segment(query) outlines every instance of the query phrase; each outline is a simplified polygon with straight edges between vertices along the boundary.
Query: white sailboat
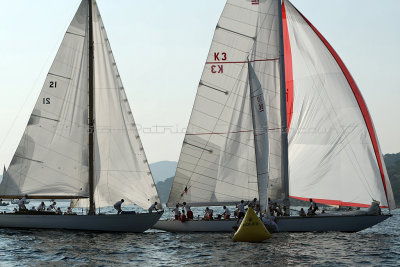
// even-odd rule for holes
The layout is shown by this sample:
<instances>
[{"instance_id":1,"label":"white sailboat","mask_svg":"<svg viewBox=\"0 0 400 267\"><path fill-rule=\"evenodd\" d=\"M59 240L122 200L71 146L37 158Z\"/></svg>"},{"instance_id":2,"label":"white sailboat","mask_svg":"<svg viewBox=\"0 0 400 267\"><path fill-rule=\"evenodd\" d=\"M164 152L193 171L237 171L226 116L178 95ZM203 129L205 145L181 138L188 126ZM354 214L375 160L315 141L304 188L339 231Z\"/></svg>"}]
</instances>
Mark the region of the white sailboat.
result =
<instances>
[{"instance_id":1,"label":"white sailboat","mask_svg":"<svg viewBox=\"0 0 400 267\"><path fill-rule=\"evenodd\" d=\"M194 105L183 144L173 184L167 205L173 207L177 203L187 202L190 206L215 206L236 204L241 200L252 200L255 196L264 202L267 195L289 207L289 197L305 200L311 198L318 203L343 206L368 207L373 200L379 201L381 207L393 209L395 205L391 187L370 115L361 94L349 72L335 51L311 23L287 0L228 0L218 23L198 89ZM278 225L281 231L360 231L386 219L391 215L372 215L367 212L350 213L309 217L283 216L278 218ZM251 88L255 81L259 82L265 98L268 130L268 155L261 156L257 151L259 145L255 136L258 125L255 121L251 100ZM154 227L158 229L176 232L195 231L231 231L235 221L191 221L183 223L167 220L158 222ZM268 160L268 190L259 184L266 182L260 176L259 161Z\"/></svg>"},{"instance_id":2,"label":"white sailboat","mask_svg":"<svg viewBox=\"0 0 400 267\"><path fill-rule=\"evenodd\" d=\"M72 199L71 206L88 208L88 215L49 215L44 212L21 212L0 214L0 227L36 228L111 231L142 232L152 227L163 213L128 213L120 215L96 214L96 209L112 205L123 197L125 205L134 204L146 209L155 201L160 202L129 104L116 65L96 1L82 0L80 5L64 37L44 84L21 140L9 166L4 172L0 188L0 198L20 198L27 194L29 199Z\"/></svg>"}]
</instances>

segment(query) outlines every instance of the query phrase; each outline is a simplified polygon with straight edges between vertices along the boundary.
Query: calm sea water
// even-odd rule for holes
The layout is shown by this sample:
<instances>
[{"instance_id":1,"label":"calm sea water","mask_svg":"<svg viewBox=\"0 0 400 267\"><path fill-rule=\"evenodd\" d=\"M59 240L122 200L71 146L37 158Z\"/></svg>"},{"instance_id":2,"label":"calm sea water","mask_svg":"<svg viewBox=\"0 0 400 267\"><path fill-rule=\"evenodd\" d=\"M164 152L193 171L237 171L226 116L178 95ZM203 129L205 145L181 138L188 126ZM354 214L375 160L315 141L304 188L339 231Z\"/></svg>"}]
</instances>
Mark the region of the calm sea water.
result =
<instances>
[{"instance_id":1,"label":"calm sea water","mask_svg":"<svg viewBox=\"0 0 400 267\"><path fill-rule=\"evenodd\" d=\"M230 265L263 265L280 266L293 265L336 266L362 265L369 266L400 266L400 211L393 211L394 216L382 223L369 229L356 233L281 233L273 234L272 238L262 243L236 243L231 240L232 235L228 233L215 234L176 234L150 230L143 234L111 233L93 233L69 231L27 230L0 229L0 266L23 266L27 265L56 266L72 265L77 266L114 266L129 265L152 266L201 265L215 266ZM64 208L69 204L60 203Z\"/></svg>"}]
</instances>

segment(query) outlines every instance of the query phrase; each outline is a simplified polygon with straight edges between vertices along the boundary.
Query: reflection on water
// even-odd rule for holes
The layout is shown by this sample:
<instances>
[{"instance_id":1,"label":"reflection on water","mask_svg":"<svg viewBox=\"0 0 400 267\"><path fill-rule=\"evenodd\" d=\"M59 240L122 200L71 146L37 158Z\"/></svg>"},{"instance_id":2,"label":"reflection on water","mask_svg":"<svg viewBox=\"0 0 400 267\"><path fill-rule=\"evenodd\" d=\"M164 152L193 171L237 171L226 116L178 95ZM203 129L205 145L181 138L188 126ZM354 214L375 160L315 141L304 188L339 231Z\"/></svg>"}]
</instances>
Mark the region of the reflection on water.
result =
<instances>
[{"instance_id":1,"label":"reflection on water","mask_svg":"<svg viewBox=\"0 0 400 267\"><path fill-rule=\"evenodd\" d=\"M400 240L398 232L400 212L395 211L395 215L391 218L377 226L358 233L286 233L274 234L271 239L261 244L245 243L234 243L231 239L232 235L224 233L218 234L175 234L151 230L143 234L107 233L95 233L64 231L0 229L0 266L36 265L101 265L105 266L129 264L133 265L158 266L162 265L166 266L190 264L203 265L263 265L268 264L273 266L296 265L342 266L349 265L389 265L396 266L400 265Z\"/></svg>"}]
</instances>

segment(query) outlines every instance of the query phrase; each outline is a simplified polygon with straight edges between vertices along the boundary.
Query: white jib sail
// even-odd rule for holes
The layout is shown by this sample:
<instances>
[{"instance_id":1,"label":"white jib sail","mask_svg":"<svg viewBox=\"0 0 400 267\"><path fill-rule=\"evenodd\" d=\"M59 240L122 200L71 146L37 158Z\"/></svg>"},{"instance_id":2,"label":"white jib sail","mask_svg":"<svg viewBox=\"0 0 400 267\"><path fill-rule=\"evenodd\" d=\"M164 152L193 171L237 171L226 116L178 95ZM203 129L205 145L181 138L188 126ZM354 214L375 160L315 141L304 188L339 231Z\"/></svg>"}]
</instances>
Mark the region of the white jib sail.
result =
<instances>
[{"instance_id":1,"label":"white jib sail","mask_svg":"<svg viewBox=\"0 0 400 267\"><path fill-rule=\"evenodd\" d=\"M21 140L0 186L0 195L20 195L24 194L46 196L88 196L88 128L87 124L88 108L88 39L87 35L88 29L87 17L88 9L87 1L83 1L70 24L51 67Z\"/></svg>"},{"instance_id":2,"label":"white jib sail","mask_svg":"<svg viewBox=\"0 0 400 267\"><path fill-rule=\"evenodd\" d=\"M116 64L96 2L93 3L93 15L94 54L95 120L95 179L94 184L95 188L94 199L96 207L112 206L117 200L124 199L124 204L135 204L146 209L156 201L161 205L155 185L153 180L139 135ZM87 200L82 203L76 203L75 206L87 206Z\"/></svg>"},{"instance_id":3,"label":"white jib sail","mask_svg":"<svg viewBox=\"0 0 400 267\"><path fill-rule=\"evenodd\" d=\"M278 10L280 3L272 0L260 1L257 6L246 0L228 0L217 26L202 76L199 85L194 105L182 148L174 181L167 205L172 206L185 201L194 205L220 205L224 203L236 203L241 200L250 200L259 195L258 188L254 141L249 88L249 79L247 63L250 55L254 60L254 71L259 79L264 92L266 104L266 111L272 115L268 117L268 126L278 129L270 134L270 182L277 188L276 192L280 192L281 185L280 158L280 123L279 62L279 51Z\"/></svg>"},{"instance_id":4,"label":"white jib sail","mask_svg":"<svg viewBox=\"0 0 400 267\"><path fill-rule=\"evenodd\" d=\"M257 177L259 197L260 207L261 211L266 211L268 204L268 179L269 181L268 172L268 157L269 153L268 136L268 130L266 108L264 97L263 90L259 81L250 62L248 64L251 105L253 122L253 129L255 149L257 173Z\"/></svg>"},{"instance_id":5,"label":"white jib sail","mask_svg":"<svg viewBox=\"0 0 400 267\"><path fill-rule=\"evenodd\" d=\"M290 195L302 199L313 198L322 203L350 206L369 206L372 200L379 200L382 206L388 206L394 209L394 199L381 154L371 119L364 101L357 87L350 74L333 49L327 42L295 8L289 1L285 1L285 5L293 68L293 82L294 86L293 115L289 135Z\"/></svg>"}]
</instances>

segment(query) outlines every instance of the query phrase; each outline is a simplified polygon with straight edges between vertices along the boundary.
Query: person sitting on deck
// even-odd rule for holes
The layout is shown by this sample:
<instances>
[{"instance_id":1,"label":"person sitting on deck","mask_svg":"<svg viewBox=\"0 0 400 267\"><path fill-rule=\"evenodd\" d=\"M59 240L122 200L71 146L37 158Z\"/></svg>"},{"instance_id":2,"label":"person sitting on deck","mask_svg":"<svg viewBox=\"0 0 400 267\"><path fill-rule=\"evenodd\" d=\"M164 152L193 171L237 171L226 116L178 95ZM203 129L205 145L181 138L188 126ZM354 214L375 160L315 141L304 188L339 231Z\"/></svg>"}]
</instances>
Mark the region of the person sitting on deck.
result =
<instances>
[{"instance_id":1,"label":"person sitting on deck","mask_svg":"<svg viewBox=\"0 0 400 267\"><path fill-rule=\"evenodd\" d=\"M318 210L318 207L316 203L310 198L309 200L310 202L310 208L312 209L312 213L315 215L316 210Z\"/></svg>"},{"instance_id":2,"label":"person sitting on deck","mask_svg":"<svg viewBox=\"0 0 400 267\"><path fill-rule=\"evenodd\" d=\"M204 220L210 220L212 219L213 211L214 210L212 210L207 207L206 206L205 213L203 219Z\"/></svg>"},{"instance_id":3,"label":"person sitting on deck","mask_svg":"<svg viewBox=\"0 0 400 267\"><path fill-rule=\"evenodd\" d=\"M61 211L60 207L58 207L55 213L57 215L62 215L62 211Z\"/></svg>"},{"instance_id":4,"label":"person sitting on deck","mask_svg":"<svg viewBox=\"0 0 400 267\"><path fill-rule=\"evenodd\" d=\"M48 206L47 211L57 210L56 209L56 203L54 200L52 204Z\"/></svg>"},{"instance_id":5,"label":"person sitting on deck","mask_svg":"<svg viewBox=\"0 0 400 267\"><path fill-rule=\"evenodd\" d=\"M179 204L176 204L176 208L172 211L174 211L174 216L175 220L179 220L180 216Z\"/></svg>"},{"instance_id":6,"label":"person sitting on deck","mask_svg":"<svg viewBox=\"0 0 400 267\"><path fill-rule=\"evenodd\" d=\"M158 211L157 206L158 203L156 201L155 203L151 205L149 209L148 208L149 213L152 213L153 210Z\"/></svg>"},{"instance_id":7,"label":"person sitting on deck","mask_svg":"<svg viewBox=\"0 0 400 267\"><path fill-rule=\"evenodd\" d=\"M303 208L301 208L301 210L299 212L299 216L303 217L307 215L306 214Z\"/></svg>"},{"instance_id":8,"label":"person sitting on deck","mask_svg":"<svg viewBox=\"0 0 400 267\"><path fill-rule=\"evenodd\" d=\"M21 197L21 201L20 199L18 203L19 209L20 210L25 210L27 209L25 205L25 203L27 199L27 195L25 195L22 199Z\"/></svg>"},{"instance_id":9,"label":"person sitting on deck","mask_svg":"<svg viewBox=\"0 0 400 267\"><path fill-rule=\"evenodd\" d=\"M66 211L65 213L64 211L64 215L72 215L73 214L72 209L71 207L68 207Z\"/></svg>"},{"instance_id":10,"label":"person sitting on deck","mask_svg":"<svg viewBox=\"0 0 400 267\"><path fill-rule=\"evenodd\" d=\"M183 207L185 208L187 216L187 219L192 220L193 220L193 212L191 211L191 207L185 202L183 202Z\"/></svg>"},{"instance_id":11,"label":"person sitting on deck","mask_svg":"<svg viewBox=\"0 0 400 267\"><path fill-rule=\"evenodd\" d=\"M117 214L120 214L122 211L121 207L123 202L124 202L124 199L121 199L121 200L115 203L114 205L114 209L118 210L117 211Z\"/></svg>"},{"instance_id":12,"label":"person sitting on deck","mask_svg":"<svg viewBox=\"0 0 400 267\"><path fill-rule=\"evenodd\" d=\"M229 220L230 218L231 213L229 209L225 206L223 206L224 212L222 215L224 216L224 219Z\"/></svg>"},{"instance_id":13,"label":"person sitting on deck","mask_svg":"<svg viewBox=\"0 0 400 267\"><path fill-rule=\"evenodd\" d=\"M245 216L245 211L244 207L245 205L243 200L241 200L241 202L237 205L238 211L239 209L238 220L239 220Z\"/></svg>"},{"instance_id":14,"label":"person sitting on deck","mask_svg":"<svg viewBox=\"0 0 400 267\"><path fill-rule=\"evenodd\" d=\"M42 203L37 207L37 211L45 211L46 209L45 203L44 202L40 202Z\"/></svg>"},{"instance_id":15,"label":"person sitting on deck","mask_svg":"<svg viewBox=\"0 0 400 267\"><path fill-rule=\"evenodd\" d=\"M32 211L36 211L36 208L32 206L30 210Z\"/></svg>"},{"instance_id":16,"label":"person sitting on deck","mask_svg":"<svg viewBox=\"0 0 400 267\"><path fill-rule=\"evenodd\" d=\"M185 214L185 209L182 209L182 212L181 219L180 219L183 224L185 222L187 218Z\"/></svg>"},{"instance_id":17,"label":"person sitting on deck","mask_svg":"<svg viewBox=\"0 0 400 267\"><path fill-rule=\"evenodd\" d=\"M251 201L248 205L248 207L252 207L255 212L257 212L257 198L254 198L253 201Z\"/></svg>"}]
</instances>

